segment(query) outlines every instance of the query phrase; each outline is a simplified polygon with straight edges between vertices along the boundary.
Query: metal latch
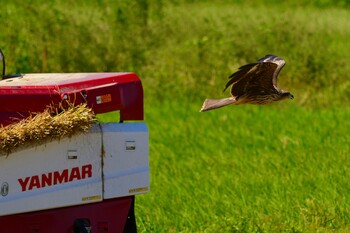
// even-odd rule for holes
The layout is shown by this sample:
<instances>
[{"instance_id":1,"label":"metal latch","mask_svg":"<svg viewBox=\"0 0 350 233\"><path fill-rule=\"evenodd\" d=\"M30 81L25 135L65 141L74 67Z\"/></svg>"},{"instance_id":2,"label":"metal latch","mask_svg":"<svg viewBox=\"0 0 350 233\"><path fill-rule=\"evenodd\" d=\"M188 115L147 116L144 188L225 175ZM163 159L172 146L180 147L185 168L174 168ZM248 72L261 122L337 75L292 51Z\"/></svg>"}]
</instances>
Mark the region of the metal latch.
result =
<instances>
[{"instance_id":1,"label":"metal latch","mask_svg":"<svg viewBox=\"0 0 350 233\"><path fill-rule=\"evenodd\" d=\"M130 151L136 150L136 142L134 141L125 141L125 150Z\"/></svg>"},{"instance_id":2,"label":"metal latch","mask_svg":"<svg viewBox=\"0 0 350 233\"><path fill-rule=\"evenodd\" d=\"M67 159L70 160L74 160L78 159L78 154L77 150L68 150L67 153Z\"/></svg>"}]
</instances>

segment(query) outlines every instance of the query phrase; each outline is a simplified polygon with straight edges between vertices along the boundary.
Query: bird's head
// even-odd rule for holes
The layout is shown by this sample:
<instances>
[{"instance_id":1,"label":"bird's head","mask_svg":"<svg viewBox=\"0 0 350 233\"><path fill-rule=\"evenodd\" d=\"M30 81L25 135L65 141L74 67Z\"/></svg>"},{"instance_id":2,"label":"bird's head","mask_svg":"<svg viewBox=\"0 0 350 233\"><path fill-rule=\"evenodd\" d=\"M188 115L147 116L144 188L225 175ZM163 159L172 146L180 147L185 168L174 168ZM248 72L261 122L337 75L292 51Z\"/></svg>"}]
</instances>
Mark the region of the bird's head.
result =
<instances>
[{"instance_id":1,"label":"bird's head","mask_svg":"<svg viewBox=\"0 0 350 233\"><path fill-rule=\"evenodd\" d=\"M283 98L281 99L294 99L294 96L289 92L283 92L281 97Z\"/></svg>"}]
</instances>

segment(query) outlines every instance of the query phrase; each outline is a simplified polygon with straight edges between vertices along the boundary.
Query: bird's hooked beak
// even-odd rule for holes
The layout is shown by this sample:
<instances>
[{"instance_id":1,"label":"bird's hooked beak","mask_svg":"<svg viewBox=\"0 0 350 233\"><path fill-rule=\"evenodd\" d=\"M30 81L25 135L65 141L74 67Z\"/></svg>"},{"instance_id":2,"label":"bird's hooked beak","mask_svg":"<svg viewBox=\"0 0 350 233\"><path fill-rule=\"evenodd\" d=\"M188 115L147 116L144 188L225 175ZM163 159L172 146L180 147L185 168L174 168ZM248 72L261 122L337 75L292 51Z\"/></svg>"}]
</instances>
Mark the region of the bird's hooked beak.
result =
<instances>
[{"instance_id":1,"label":"bird's hooked beak","mask_svg":"<svg viewBox=\"0 0 350 233\"><path fill-rule=\"evenodd\" d=\"M288 99L286 98L290 99L294 99L294 97L291 93L286 91L287 92L283 92L281 100L282 99Z\"/></svg>"}]
</instances>

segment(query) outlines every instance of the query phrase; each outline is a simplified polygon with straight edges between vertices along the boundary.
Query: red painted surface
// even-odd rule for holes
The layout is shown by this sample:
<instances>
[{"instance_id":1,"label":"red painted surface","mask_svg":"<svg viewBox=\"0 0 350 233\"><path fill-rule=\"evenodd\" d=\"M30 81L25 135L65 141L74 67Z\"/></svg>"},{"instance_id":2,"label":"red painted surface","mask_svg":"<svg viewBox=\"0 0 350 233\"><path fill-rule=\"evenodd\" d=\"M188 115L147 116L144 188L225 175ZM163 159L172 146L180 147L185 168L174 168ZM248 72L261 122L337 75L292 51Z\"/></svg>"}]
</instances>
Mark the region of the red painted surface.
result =
<instances>
[{"instance_id":1,"label":"red painted surface","mask_svg":"<svg viewBox=\"0 0 350 233\"><path fill-rule=\"evenodd\" d=\"M50 84L40 85L42 84L23 86L0 86L0 124L6 125L12 123L16 119L21 119L27 117L32 112L41 112L50 105L58 106L60 104L65 104L65 98L76 105L85 102L91 107L96 114L120 110L120 121L131 120L143 120L143 91L140 79L133 73L90 73L86 79L80 79L73 81L66 81L59 80L56 84L54 79ZM101 97L103 101L99 105L96 101L96 97Z\"/></svg>"},{"instance_id":2,"label":"red painted surface","mask_svg":"<svg viewBox=\"0 0 350 233\"><path fill-rule=\"evenodd\" d=\"M124 228L133 197L128 197L105 200L102 202L84 205L74 206L34 212L4 216L0 217L0 233L73 233L73 224L76 219L85 218L89 219L91 223L91 233L105 233L109 232L118 233L123 233Z\"/></svg>"}]
</instances>

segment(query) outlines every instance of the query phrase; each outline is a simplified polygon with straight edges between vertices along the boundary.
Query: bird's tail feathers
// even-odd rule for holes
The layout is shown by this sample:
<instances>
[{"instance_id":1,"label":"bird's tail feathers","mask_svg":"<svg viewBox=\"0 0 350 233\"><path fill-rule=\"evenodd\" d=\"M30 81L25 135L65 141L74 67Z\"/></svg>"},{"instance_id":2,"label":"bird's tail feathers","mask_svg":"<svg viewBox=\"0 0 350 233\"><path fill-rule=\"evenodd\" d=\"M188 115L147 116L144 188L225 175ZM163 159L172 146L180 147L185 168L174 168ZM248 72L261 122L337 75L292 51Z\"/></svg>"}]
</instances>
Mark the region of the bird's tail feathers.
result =
<instances>
[{"instance_id":1,"label":"bird's tail feathers","mask_svg":"<svg viewBox=\"0 0 350 233\"><path fill-rule=\"evenodd\" d=\"M235 102L236 102L236 98L232 97L228 97L230 98L216 99L206 99L203 104L201 110L200 108L200 112L202 112L206 111L223 107L227 105L232 104Z\"/></svg>"}]
</instances>

